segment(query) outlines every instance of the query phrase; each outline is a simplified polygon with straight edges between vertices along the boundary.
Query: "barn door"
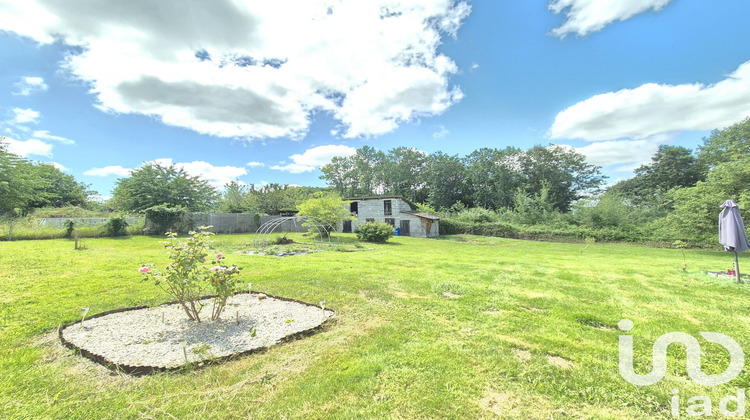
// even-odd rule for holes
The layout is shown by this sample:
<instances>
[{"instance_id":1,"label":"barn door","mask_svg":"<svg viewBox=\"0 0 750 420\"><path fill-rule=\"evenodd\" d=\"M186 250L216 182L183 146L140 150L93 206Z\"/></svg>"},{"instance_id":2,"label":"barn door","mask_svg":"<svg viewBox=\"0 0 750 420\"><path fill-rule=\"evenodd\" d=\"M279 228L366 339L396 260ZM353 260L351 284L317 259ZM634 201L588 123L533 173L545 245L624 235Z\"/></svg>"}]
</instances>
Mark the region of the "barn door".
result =
<instances>
[{"instance_id":1,"label":"barn door","mask_svg":"<svg viewBox=\"0 0 750 420\"><path fill-rule=\"evenodd\" d=\"M401 220L400 223L400 235L403 236L410 236L410 221L408 220Z\"/></svg>"}]
</instances>

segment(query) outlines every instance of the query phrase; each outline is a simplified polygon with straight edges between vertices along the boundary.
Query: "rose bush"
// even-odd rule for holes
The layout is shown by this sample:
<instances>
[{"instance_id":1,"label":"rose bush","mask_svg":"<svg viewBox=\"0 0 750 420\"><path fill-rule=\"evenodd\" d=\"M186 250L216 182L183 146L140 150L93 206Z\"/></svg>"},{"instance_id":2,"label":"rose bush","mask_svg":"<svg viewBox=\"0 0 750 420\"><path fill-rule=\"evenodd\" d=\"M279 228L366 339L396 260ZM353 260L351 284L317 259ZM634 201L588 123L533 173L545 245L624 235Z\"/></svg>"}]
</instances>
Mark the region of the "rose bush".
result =
<instances>
[{"instance_id":1,"label":"rose bush","mask_svg":"<svg viewBox=\"0 0 750 420\"><path fill-rule=\"evenodd\" d=\"M201 322L200 313L205 305L200 299L207 292L215 296L211 299L212 309L211 321L219 318L226 304L227 299L234 294L241 268L235 265L229 266L223 265L222 260L226 257L221 253L216 253L211 261L207 260L211 250L211 243L210 236L215 235L207 230L211 227L201 226L198 232L190 232L190 236L184 241L179 240L176 233L171 232L167 233L168 239L164 247L168 249L170 262L163 272L154 269L154 264L145 264L139 269L144 281L150 281L160 287L178 301L183 308L190 320Z\"/></svg>"}]
</instances>

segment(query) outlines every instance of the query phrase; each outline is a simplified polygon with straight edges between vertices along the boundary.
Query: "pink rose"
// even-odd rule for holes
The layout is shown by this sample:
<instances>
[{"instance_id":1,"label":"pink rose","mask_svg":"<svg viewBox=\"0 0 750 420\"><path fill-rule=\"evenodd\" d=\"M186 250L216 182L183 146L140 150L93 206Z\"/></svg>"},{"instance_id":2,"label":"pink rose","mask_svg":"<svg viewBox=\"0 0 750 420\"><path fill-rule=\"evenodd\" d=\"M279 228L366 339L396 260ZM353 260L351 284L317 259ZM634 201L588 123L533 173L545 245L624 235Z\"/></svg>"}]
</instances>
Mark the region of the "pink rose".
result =
<instances>
[{"instance_id":1,"label":"pink rose","mask_svg":"<svg viewBox=\"0 0 750 420\"><path fill-rule=\"evenodd\" d=\"M145 266L144 266L139 269L140 274L141 273L149 273L151 271L149 267Z\"/></svg>"},{"instance_id":2,"label":"pink rose","mask_svg":"<svg viewBox=\"0 0 750 420\"><path fill-rule=\"evenodd\" d=\"M224 254L223 253L219 253L217 254L216 255L216 259L219 260L224 258Z\"/></svg>"},{"instance_id":3,"label":"pink rose","mask_svg":"<svg viewBox=\"0 0 750 420\"><path fill-rule=\"evenodd\" d=\"M225 271L225 268L221 266L214 266L209 269L212 272L221 272Z\"/></svg>"}]
</instances>

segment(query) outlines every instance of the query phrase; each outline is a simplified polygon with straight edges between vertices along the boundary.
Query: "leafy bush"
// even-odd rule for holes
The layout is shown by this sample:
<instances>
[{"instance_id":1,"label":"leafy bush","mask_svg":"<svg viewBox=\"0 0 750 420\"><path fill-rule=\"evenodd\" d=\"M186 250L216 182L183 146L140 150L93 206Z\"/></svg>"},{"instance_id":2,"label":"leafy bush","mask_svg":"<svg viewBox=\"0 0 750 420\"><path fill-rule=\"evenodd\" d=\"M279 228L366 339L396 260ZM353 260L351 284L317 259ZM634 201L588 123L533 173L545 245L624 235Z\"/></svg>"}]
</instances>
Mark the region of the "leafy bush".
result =
<instances>
[{"instance_id":1,"label":"leafy bush","mask_svg":"<svg viewBox=\"0 0 750 420\"><path fill-rule=\"evenodd\" d=\"M384 243L395 234L395 229L390 224L382 222L369 222L359 226L355 229L355 233L358 239L370 242Z\"/></svg>"},{"instance_id":2,"label":"leafy bush","mask_svg":"<svg viewBox=\"0 0 750 420\"><path fill-rule=\"evenodd\" d=\"M171 207L165 204L158 205L149 208L145 210L146 220L146 226L145 233L150 234L163 234L170 231L179 231L184 218L187 212L183 207Z\"/></svg>"},{"instance_id":3,"label":"leafy bush","mask_svg":"<svg viewBox=\"0 0 750 420\"><path fill-rule=\"evenodd\" d=\"M234 265L228 267L219 263L225 256L221 253L217 253L211 262L207 263L209 254L211 250L209 237L214 234L207 231L210 227L201 226L198 232L191 232L191 236L184 242L177 239L175 233L171 232L167 234L169 238L165 244L170 254L169 258L170 262L164 272L155 271L152 264L145 264L139 269L144 281L151 281L177 300L184 310L190 320L201 322L200 313L204 305L201 301L201 297L207 289L212 291L215 296L212 300L212 312L211 321L219 318L226 304L228 297L232 296L237 285L241 268Z\"/></svg>"},{"instance_id":4,"label":"leafy bush","mask_svg":"<svg viewBox=\"0 0 750 420\"><path fill-rule=\"evenodd\" d=\"M63 223L65 230L64 238L68 238L72 237L72 235L76 227L76 224L74 220L68 220Z\"/></svg>"},{"instance_id":5,"label":"leafy bush","mask_svg":"<svg viewBox=\"0 0 750 420\"><path fill-rule=\"evenodd\" d=\"M110 237L117 236L123 236L127 235L127 228L129 225L125 217L110 217L104 226L105 235Z\"/></svg>"}]
</instances>

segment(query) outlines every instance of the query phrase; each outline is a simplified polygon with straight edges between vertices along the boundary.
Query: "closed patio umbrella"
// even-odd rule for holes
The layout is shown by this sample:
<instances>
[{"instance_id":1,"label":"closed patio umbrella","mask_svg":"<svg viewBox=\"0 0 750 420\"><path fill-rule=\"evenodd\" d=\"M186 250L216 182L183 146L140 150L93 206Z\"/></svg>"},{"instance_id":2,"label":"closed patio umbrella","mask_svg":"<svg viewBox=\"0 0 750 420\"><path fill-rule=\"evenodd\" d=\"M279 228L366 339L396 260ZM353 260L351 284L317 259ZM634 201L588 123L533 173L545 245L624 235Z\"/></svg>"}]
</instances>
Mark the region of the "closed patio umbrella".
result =
<instances>
[{"instance_id":1,"label":"closed patio umbrella","mask_svg":"<svg viewBox=\"0 0 750 420\"><path fill-rule=\"evenodd\" d=\"M721 205L722 210L719 216L719 241L724 247L726 251L734 252L735 256L735 269L737 281L741 283L740 273L738 259L738 253L746 250L750 248L744 225L739 210L739 206L733 200L728 200Z\"/></svg>"}]
</instances>

